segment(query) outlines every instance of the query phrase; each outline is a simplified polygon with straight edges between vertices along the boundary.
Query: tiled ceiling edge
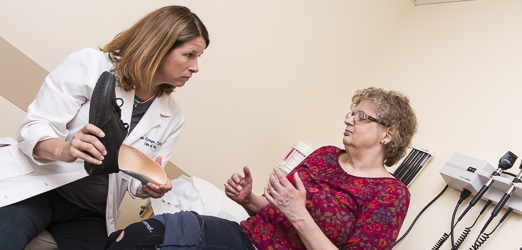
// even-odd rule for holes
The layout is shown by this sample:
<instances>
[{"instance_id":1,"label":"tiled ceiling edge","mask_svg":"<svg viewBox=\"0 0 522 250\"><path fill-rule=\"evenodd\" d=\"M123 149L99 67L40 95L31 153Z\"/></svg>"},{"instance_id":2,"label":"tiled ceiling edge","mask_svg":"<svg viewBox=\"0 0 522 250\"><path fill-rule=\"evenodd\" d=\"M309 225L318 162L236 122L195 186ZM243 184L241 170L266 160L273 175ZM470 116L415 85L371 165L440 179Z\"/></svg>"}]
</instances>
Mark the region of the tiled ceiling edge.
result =
<instances>
[{"instance_id":1,"label":"tiled ceiling edge","mask_svg":"<svg viewBox=\"0 0 522 250\"><path fill-rule=\"evenodd\" d=\"M26 112L28 106L35 97L44 79L49 72L35 62L19 50L4 39L0 37L0 65L0 94L8 100Z\"/></svg>"}]
</instances>

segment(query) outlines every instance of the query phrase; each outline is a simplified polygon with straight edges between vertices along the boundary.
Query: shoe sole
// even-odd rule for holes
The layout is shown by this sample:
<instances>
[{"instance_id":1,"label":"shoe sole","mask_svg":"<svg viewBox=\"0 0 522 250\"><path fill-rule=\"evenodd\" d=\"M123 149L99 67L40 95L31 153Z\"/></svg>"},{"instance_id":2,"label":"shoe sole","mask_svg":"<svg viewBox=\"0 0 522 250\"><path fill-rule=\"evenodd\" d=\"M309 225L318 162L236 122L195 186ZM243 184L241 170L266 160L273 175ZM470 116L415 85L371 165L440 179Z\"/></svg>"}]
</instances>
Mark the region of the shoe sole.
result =
<instances>
[{"instance_id":1,"label":"shoe sole","mask_svg":"<svg viewBox=\"0 0 522 250\"><path fill-rule=\"evenodd\" d=\"M104 138L97 137L106 148L107 154L101 165L98 165L87 162L83 163L88 174L93 175L115 173L119 171L119 168L117 158L119 152L119 148L128 132L127 127L121 121L119 116L121 111L120 107L116 103L115 89L116 85L116 80L113 74L109 72L103 72L97 82L92 94L89 115L89 122L102 130L106 135ZM104 131L105 127L107 124L115 126L119 129L123 130L124 135L122 141L108 141L108 138L112 138L113 131ZM108 143L118 143L117 147L109 147ZM112 119L115 111L118 115L117 120ZM110 122L119 124L109 124Z\"/></svg>"},{"instance_id":2,"label":"shoe sole","mask_svg":"<svg viewBox=\"0 0 522 250\"><path fill-rule=\"evenodd\" d=\"M115 79L113 75L108 72L104 72L100 77L93 91L90 107L89 114L89 122L94 125L98 127L102 125L100 121L107 121L110 117L109 118L111 104L106 96L102 96L105 94L115 97ZM104 107L103 109L100 107Z\"/></svg>"}]
</instances>

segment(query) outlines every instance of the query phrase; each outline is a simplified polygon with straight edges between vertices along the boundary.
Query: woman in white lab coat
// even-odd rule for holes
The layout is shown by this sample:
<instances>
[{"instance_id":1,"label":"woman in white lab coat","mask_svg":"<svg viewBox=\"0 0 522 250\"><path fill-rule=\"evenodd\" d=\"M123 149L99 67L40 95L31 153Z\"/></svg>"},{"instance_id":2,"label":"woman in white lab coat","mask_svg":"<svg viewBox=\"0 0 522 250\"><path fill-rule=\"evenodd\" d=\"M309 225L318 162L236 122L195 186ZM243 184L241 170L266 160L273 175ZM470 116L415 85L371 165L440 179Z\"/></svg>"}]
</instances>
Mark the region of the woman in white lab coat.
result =
<instances>
[{"instance_id":1,"label":"woman in white lab coat","mask_svg":"<svg viewBox=\"0 0 522 250\"><path fill-rule=\"evenodd\" d=\"M105 146L95 136L104 137L103 131L88 122L91 96L98 79L104 71L111 71L117 78L116 97L122 99L121 120L130 125L129 133L123 143L135 147L164 167L169 160L171 151L183 127L184 117L178 105L170 95L176 87L182 87L191 76L199 71L197 60L209 44L208 32L200 19L187 8L180 6L167 6L150 13L127 30L119 34L108 44L100 50L87 48L70 55L54 70L47 76L35 99L28 108L27 114L17 134L18 148L39 167L46 168L51 175L54 170L71 173L68 184L10 205L0 208L0 245L9 249L21 249L45 228L51 233L61 249L103 249L109 232L115 231L118 208L127 190L133 198L160 197L172 187L169 179L165 185L144 184L122 173L88 176L83 169L84 161L100 165L106 154Z\"/></svg>"}]
</instances>

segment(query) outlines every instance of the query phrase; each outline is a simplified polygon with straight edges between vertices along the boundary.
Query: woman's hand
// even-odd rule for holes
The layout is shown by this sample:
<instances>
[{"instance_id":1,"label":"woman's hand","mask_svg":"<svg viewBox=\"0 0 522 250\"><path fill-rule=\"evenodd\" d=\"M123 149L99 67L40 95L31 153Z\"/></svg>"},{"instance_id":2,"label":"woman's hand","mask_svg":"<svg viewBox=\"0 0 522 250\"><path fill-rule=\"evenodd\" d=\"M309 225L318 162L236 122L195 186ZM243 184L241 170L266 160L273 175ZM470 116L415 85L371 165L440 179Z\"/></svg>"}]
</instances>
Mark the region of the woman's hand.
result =
<instances>
[{"instance_id":1,"label":"woman's hand","mask_svg":"<svg viewBox=\"0 0 522 250\"><path fill-rule=\"evenodd\" d=\"M235 201L239 204L246 204L251 203L252 185L253 180L249 169L246 165L243 170L244 173L244 177L239 174L235 173L230 178L225 185L225 192L227 196L231 199Z\"/></svg>"},{"instance_id":2,"label":"woman's hand","mask_svg":"<svg viewBox=\"0 0 522 250\"><path fill-rule=\"evenodd\" d=\"M148 184L143 184L138 188L137 193L136 191L137 196L149 196L153 198L159 198L172 189L172 187L171 180L167 178L167 182L166 183L161 185L157 185L151 182L146 183ZM161 155L156 158L156 162L160 165L161 165L162 161Z\"/></svg>"},{"instance_id":3,"label":"woman's hand","mask_svg":"<svg viewBox=\"0 0 522 250\"><path fill-rule=\"evenodd\" d=\"M157 185L151 182L149 182L146 184L142 184L138 190L138 192L137 190L138 195L145 195L149 196L153 198L161 198L166 193L172 189L171 179L167 179L167 184Z\"/></svg>"},{"instance_id":4,"label":"woman's hand","mask_svg":"<svg viewBox=\"0 0 522 250\"><path fill-rule=\"evenodd\" d=\"M246 210L249 215L254 215L264 206L269 203L262 197L256 195L252 193L252 184L253 180L249 169L246 165L243 169L244 177L239 174L235 173L230 178L225 185L225 192L227 196L231 199L235 201L239 204Z\"/></svg>"},{"instance_id":5,"label":"woman's hand","mask_svg":"<svg viewBox=\"0 0 522 250\"><path fill-rule=\"evenodd\" d=\"M306 248L312 250L319 249L321 250L338 249L326 236L323 231L319 228L306 208L306 190L298 173L294 173L295 187L292 184L286 177L282 171L275 167L274 172L270 174L268 186L264 191L264 194L267 200L282 214L289 220L298 233Z\"/></svg>"},{"instance_id":6,"label":"woman's hand","mask_svg":"<svg viewBox=\"0 0 522 250\"><path fill-rule=\"evenodd\" d=\"M54 138L38 142L33 150L34 155L51 160L56 161L72 162L79 158L83 160L97 165L101 164L104 157L107 153L104 146L96 136L100 137L104 137L105 135L102 130L91 124L87 124L76 133L73 136L69 142L65 142L58 138Z\"/></svg>"},{"instance_id":7,"label":"woman's hand","mask_svg":"<svg viewBox=\"0 0 522 250\"><path fill-rule=\"evenodd\" d=\"M302 219L309 214L306 208L306 190L297 172L294 174L294 178L296 185L296 187L288 180L282 171L277 168L274 168L274 173L270 174L268 186L264 190L264 194L269 203L273 205L277 209L292 223Z\"/></svg>"}]
</instances>

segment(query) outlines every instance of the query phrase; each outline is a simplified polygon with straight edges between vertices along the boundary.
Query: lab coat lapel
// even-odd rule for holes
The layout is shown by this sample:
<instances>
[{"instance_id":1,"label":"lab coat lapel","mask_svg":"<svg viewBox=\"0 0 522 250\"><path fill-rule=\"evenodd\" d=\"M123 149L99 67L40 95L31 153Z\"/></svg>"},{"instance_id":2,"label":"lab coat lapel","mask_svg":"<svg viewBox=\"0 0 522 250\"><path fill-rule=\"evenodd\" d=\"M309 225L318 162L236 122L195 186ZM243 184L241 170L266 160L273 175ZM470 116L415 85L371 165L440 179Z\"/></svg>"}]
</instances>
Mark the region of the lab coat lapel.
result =
<instances>
[{"instance_id":1,"label":"lab coat lapel","mask_svg":"<svg viewBox=\"0 0 522 250\"><path fill-rule=\"evenodd\" d=\"M162 116L171 116L169 109L168 98L172 98L169 96L161 96L163 97L156 98L151 105L147 111L138 123L132 132L126 140L126 144L130 145L132 144L145 135L147 135L154 127L159 126L161 122Z\"/></svg>"}]
</instances>

